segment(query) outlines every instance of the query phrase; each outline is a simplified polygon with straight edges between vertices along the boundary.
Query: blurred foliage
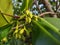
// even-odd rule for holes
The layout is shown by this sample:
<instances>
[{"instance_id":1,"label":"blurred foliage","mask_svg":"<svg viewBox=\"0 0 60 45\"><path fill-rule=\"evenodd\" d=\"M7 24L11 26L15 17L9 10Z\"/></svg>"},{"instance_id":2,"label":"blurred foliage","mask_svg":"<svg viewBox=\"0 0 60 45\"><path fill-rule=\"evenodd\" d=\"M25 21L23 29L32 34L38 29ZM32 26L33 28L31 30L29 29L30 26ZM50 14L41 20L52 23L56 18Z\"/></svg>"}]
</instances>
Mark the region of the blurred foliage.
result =
<instances>
[{"instance_id":1,"label":"blurred foliage","mask_svg":"<svg viewBox=\"0 0 60 45\"><path fill-rule=\"evenodd\" d=\"M40 14L45 12L46 12L46 9L43 3L42 4L40 0L38 0L36 1L37 5L35 4L34 0L3 0L5 1L1 0L0 1L0 45L60 45L60 29L59 31L60 27L59 25L60 23L60 19L58 18L53 18L52 16L52 18L48 16L47 16L43 18L39 17ZM58 12L60 12L59 7L57 9L57 4L59 1L58 2L54 0L50 1L52 0L49 0L50 4L51 2L52 8L56 14L57 13L58 13L58 17L60 13ZM40 10L38 9L39 7L40 9ZM59 3L58 6L60 5ZM37 6L38 4L38 8ZM41 13L40 12L41 10Z\"/></svg>"}]
</instances>

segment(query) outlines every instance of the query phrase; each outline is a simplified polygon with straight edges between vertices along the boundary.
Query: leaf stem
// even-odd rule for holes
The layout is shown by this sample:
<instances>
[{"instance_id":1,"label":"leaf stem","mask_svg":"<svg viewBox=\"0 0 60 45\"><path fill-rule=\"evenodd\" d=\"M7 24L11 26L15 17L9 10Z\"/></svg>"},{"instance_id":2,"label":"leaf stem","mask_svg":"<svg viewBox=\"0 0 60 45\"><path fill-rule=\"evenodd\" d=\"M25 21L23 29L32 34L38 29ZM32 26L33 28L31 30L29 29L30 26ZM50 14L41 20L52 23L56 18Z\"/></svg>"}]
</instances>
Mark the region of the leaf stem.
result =
<instances>
[{"instance_id":1,"label":"leaf stem","mask_svg":"<svg viewBox=\"0 0 60 45\"><path fill-rule=\"evenodd\" d=\"M4 13L0 11L1 14L8 16L15 18L21 18L19 16L15 16L14 14L14 16L9 14Z\"/></svg>"}]
</instances>

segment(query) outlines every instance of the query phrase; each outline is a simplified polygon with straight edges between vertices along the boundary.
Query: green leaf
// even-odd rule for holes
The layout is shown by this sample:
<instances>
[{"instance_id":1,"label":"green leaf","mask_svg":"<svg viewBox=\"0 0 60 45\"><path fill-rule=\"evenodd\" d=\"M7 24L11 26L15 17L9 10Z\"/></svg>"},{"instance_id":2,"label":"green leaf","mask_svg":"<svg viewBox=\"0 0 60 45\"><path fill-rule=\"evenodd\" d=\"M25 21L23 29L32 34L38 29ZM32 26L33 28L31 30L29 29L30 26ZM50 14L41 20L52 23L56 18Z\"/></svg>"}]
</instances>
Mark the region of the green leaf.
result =
<instances>
[{"instance_id":1,"label":"green leaf","mask_svg":"<svg viewBox=\"0 0 60 45\"><path fill-rule=\"evenodd\" d=\"M28 9L28 6L29 0L23 0L22 5L20 9L20 11L23 11Z\"/></svg>"},{"instance_id":2,"label":"green leaf","mask_svg":"<svg viewBox=\"0 0 60 45\"><path fill-rule=\"evenodd\" d=\"M32 45L35 45L35 43L38 38L40 33L40 29L33 23L32 27L31 25L32 29Z\"/></svg>"},{"instance_id":3,"label":"green leaf","mask_svg":"<svg viewBox=\"0 0 60 45\"><path fill-rule=\"evenodd\" d=\"M33 21L33 24L34 24L33 28L35 29L33 34L33 37L35 37L35 38L32 39L33 40L33 45L60 45L60 41L56 38L40 24L39 24L39 22ZM34 27L36 25L36 28ZM39 37L36 36L39 35ZM40 32L38 32L40 30ZM38 33L36 33L37 31ZM37 30L36 29L37 28ZM38 29L39 28L39 29ZM36 30L36 31L35 30ZM53 32L54 33L54 32ZM40 34L39 34L40 33ZM36 37L37 37L37 38Z\"/></svg>"},{"instance_id":4,"label":"green leaf","mask_svg":"<svg viewBox=\"0 0 60 45\"><path fill-rule=\"evenodd\" d=\"M28 8L29 6L29 9L32 5L34 0L29 0Z\"/></svg>"},{"instance_id":5,"label":"green leaf","mask_svg":"<svg viewBox=\"0 0 60 45\"><path fill-rule=\"evenodd\" d=\"M8 22L4 19L6 18L2 18L4 17L0 14L0 27L1 27L7 24Z\"/></svg>"},{"instance_id":6,"label":"green leaf","mask_svg":"<svg viewBox=\"0 0 60 45\"><path fill-rule=\"evenodd\" d=\"M59 29L60 29L60 18L56 18L46 17L45 19L53 25Z\"/></svg>"},{"instance_id":7,"label":"green leaf","mask_svg":"<svg viewBox=\"0 0 60 45\"><path fill-rule=\"evenodd\" d=\"M56 29L56 26L55 26L49 22L48 23L41 20L38 21L40 25L41 25L49 32L57 39L60 40L60 31L57 27ZM57 32L56 30L57 28ZM48 24L49 23L51 24ZM52 27L51 28L51 26L52 26ZM54 27L54 28L53 29L53 27Z\"/></svg>"},{"instance_id":8,"label":"green leaf","mask_svg":"<svg viewBox=\"0 0 60 45\"><path fill-rule=\"evenodd\" d=\"M13 13L12 8L13 10L12 4L12 0L3 0L5 1L1 0L0 1L0 10L1 12L6 14L13 15ZM0 14L0 20L1 18L0 23L0 27L4 26L5 25L9 22L11 21L12 17L6 15Z\"/></svg>"},{"instance_id":9,"label":"green leaf","mask_svg":"<svg viewBox=\"0 0 60 45\"><path fill-rule=\"evenodd\" d=\"M60 31L59 33L60 30L50 23L44 19L43 18L39 18L41 23L44 25L45 25L51 29L53 31L59 35L60 35Z\"/></svg>"},{"instance_id":10,"label":"green leaf","mask_svg":"<svg viewBox=\"0 0 60 45\"><path fill-rule=\"evenodd\" d=\"M7 36L10 30L11 30L12 24L8 24L2 27L0 27L0 42L1 40L2 39Z\"/></svg>"}]
</instances>

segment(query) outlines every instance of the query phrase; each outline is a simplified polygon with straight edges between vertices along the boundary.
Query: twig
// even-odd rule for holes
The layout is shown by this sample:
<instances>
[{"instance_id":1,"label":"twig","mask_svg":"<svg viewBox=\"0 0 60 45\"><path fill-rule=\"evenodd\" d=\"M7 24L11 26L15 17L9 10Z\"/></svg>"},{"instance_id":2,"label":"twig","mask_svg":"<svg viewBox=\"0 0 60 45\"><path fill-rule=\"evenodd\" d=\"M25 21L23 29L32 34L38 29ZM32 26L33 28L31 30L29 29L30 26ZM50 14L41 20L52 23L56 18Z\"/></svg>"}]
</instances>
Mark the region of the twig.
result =
<instances>
[{"instance_id":1,"label":"twig","mask_svg":"<svg viewBox=\"0 0 60 45\"><path fill-rule=\"evenodd\" d=\"M19 28L20 28L24 26L24 24L22 24L17 27ZM15 27L13 27L12 30L15 30L17 28Z\"/></svg>"},{"instance_id":2,"label":"twig","mask_svg":"<svg viewBox=\"0 0 60 45\"><path fill-rule=\"evenodd\" d=\"M50 0L42 0L41 2L43 3L47 11L55 13L54 12L54 10L50 7L52 7L49 1ZM51 13L50 17L57 17L57 15L52 15Z\"/></svg>"},{"instance_id":3,"label":"twig","mask_svg":"<svg viewBox=\"0 0 60 45\"><path fill-rule=\"evenodd\" d=\"M49 12L43 12L45 13L41 13L39 16L41 17L47 14L51 14L55 15L57 13Z\"/></svg>"},{"instance_id":4,"label":"twig","mask_svg":"<svg viewBox=\"0 0 60 45\"><path fill-rule=\"evenodd\" d=\"M8 16L15 18L21 18L19 16L15 16L14 14L14 16L9 14L4 13L0 11L1 14Z\"/></svg>"}]
</instances>

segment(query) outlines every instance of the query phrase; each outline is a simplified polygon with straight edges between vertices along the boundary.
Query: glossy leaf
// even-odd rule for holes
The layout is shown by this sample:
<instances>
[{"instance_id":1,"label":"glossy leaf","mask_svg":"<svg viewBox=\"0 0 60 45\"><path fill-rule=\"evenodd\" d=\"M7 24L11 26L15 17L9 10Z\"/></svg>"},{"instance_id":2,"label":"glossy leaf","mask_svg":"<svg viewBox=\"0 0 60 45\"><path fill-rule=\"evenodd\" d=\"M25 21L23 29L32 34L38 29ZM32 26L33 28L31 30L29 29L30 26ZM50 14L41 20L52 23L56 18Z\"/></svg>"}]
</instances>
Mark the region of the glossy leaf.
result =
<instances>
[{"instance_id":1,"label":"glossy leaf","mask_svg":"<svg viewBox=\"0 0 60 45\"><path fill-rule=\"evenodd\" d=\"M5 25L9 22L11 21L12 17L5 15L3 15L6 14L13 15L13 13L12 8L13 10L12 5L12 0L3 0L5 1L1 0L0 1L0 11L3 13L5 14L3 14L0 13L0 20L1 18L0 23L0 27Z\"/></svg>"},{"instance_id":2,"label":"glossy leaf","mask_svg":"<svg viewBox=\"0 0 60 45\"><path fill-rule=\"evenodd\" d=\"M39 18L41 23L47 26L53 31L59 35L60 35L59 30L60 32L60 30L47 21L45 19L41 18Z\"/></svg>"},{"instance_id":3,"label":"glossy leaf","mask_svg":"<svg viewBox=\"0 0 60 45\"><path fill-rule=\"evenodd\" d=\"M28 7L29 0L23 0L22 5L20 9L20 11L23 11L29 8Z\"/></svg>"},{"instance_id":4,"label":"glossy leaf","mask_svg":"<svg viewBox=\"0 0 60 45\"><path fill-rule=\"evenodd\" d=\"M8 24L2 27L0 27L0 42L1 40L2 39L7 36L10 30L11 30L12 24Z\"/></svg>"},{"instance_id":5,"label":"glossy leaf","mask_svg":"<svg viewBox=\"0 0 60 45\"><path fill-rule=\"evenodd\" d=\"M29 6L29 8L32 7L33 1L35 0L29 0L28 8Z\"/></svg>"},{"instance_id":6,"label":"glossy leaf","mask_svg":"<svg viewBox=\"0 0 60 45\"><path fill-rule=\"evenodd\" d=\"M57 38L58 40L60 40L60 30L57 28L58 30L57 31L55 29L56 29L56 25L55 26L52 24L55 27L55 29L52 29L53 27L50 28L50 25L40 20L40 21L38 21L40 23L40 25L42 25L44 28L53 35L55 38ZM54 21L54 18L53 18ZM57 21L58 19L57 20L55 19ZM50 22L49 23L50 23ZM57 23L58 24L58 23ZM55 30L55 31L54 30ZM56 32L55 31L56 31Z\"/></svg>"},{"instance_id":7,"label":"glossy leaf","mask_svg":"<svg viewBox=\"0 0 60 45\"><path fill-rule=\"evenodd\" d=\"M46 17L45 19L53 25L59 29L60 29L60 25L59 27L60 23L60 19L58 18L54 18Z\"/></svg>"},{"instance_id":8,"label":"glossy leaf","mask_svg":"<svg viewBox=\"0 0 60 45\"><path fill-rule=\"evenodd\" d=\"M41 22L41 21L37 22L37 24L35 24L33 26L34 29L35 29L33 32L33 39L32 40L33 40L33 45L60 45L60 44L57 43L60 42L60 40L59 40L59 35L56 34L54 31L52 31L51 28L50 31L48 31L49 28L45 28L47 26L45 25L45 27L41 29L41 24L43 24L44 22ZM59 40L58 42L53 41L56 39ZM46 30L42 31L43 29L46 29ZM41 22L40 24L38 23ZM40 26L40 28L38 28ZM47 32L45 33L45 31ZM47 35L46 33L48 33ZM36 25L36 28L35 25ZM40 30L40 33L39 30ZM38 37L39 34L39 37ZM55 37L53 38L53 37ZM37 26L38 25L38 26ZM34 27L35 27L35 28ZM36 31L35 31L36 30ZM38 33L37 32L38 32ZM52 33L53 33L53 34ZM35 38L34 38L35 37ZM57 37L58 37L58 38Z\"/></svg>"}]
</instances>

